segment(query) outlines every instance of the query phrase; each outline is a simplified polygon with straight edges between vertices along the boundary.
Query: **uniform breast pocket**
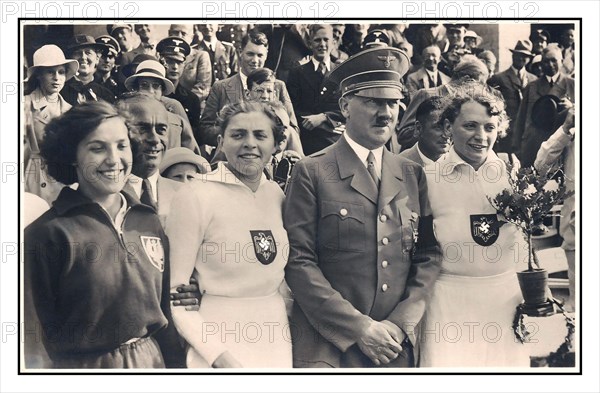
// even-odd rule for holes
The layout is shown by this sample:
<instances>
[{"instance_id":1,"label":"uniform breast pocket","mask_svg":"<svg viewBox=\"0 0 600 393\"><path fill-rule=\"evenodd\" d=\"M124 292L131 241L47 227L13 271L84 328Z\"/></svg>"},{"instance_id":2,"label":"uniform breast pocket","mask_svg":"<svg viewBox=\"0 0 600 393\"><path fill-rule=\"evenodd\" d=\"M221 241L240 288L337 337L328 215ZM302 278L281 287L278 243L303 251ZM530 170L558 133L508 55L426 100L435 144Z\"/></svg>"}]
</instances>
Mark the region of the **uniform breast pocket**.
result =
<instances>
[{"instance_id":1,"label":"uniform breast pocket","mask_svg":"<svg viewBox=\"0 0 600 393\"><path fill-rule=\"evenodd\" d=\"M335 250L355 252L364 250L365 240L365 236L364 207L361 205L336 201L322 201L321 208L321 223L319 231L319 241L321 245L327 248Z\"/></svg>"},{"instance_id":2,"label":"uniform breast pocket","mask_svg":"<svg viewBox=\"0 0 600 393\"><path fill-rule=\"evenodd\" d=\"M408 209L400 208L401 223L401 227L400 225L401 233L402 249L403 253L407 253L413 249L418 238L418 233L419 217L418 213L411 211Z\"/></svg>"}]
</instances>

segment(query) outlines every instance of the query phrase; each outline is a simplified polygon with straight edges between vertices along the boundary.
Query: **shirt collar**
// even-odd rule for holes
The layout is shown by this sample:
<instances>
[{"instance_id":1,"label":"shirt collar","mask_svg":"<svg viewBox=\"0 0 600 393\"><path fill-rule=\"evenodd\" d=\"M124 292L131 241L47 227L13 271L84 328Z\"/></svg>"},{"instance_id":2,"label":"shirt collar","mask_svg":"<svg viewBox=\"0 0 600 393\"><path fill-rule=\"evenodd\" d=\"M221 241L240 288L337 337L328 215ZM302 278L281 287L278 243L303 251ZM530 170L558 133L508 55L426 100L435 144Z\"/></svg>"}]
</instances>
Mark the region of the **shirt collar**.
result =
<instances>
[{"instance_id":1,"label":"shirt collar","mask_svg":"<svg viewBox=\"0 0 600 393\"><path fill-rule=\"evenodd\" d=\"M248 188L226 165L226 161L219 161L217 164L217 168L213 171L208 173L199 175L199 179L202 181L210 181L219 182L227 184L236 185ZM269 181L263 171L261 177L260 186Z\"/></svg>"},{"instance_id":2,"label":"shirt collar","mask_svg":"<svg viewBox=\"0 0 600 393\"><path fill-rule=\"evenodd\" d=\"M511 68L512 70L519 78L523 76L526 72L524 66L521 70L517 70L514 66L511 65Z\"/></svg>"},{"instance_id":3,"label":"shirt collar","mask_svg":"<svg viewBox=\"0 0 600 393\"><path fill-rule=\"evenodd\" d=\"M141 197L142 189L142 185L143 179L131 173L128 182L132 186L138 197ZM157 170L155 173L147 178L149 180L152 190L152 194L155 201L158 201L157 194L157 184L159 176L159 172Z\"/></svg>"},{"instance_id":4,"label":"shirt collar","mask_svg":"<svg viewBox=\"0 0 600 393\"><path fill-rule=\"evenodd\" d=\"M454 146L452 146L449 152L444 156L434 163L440 166L443 171L442 175L449 175L454 171L456 167L461 166L466 166L472 168L472 166L462 159L456 152ZM486 165L498 161L504 164L504 163L495 153L492 148L488 151L488 155L485 162L479 169L480 170Z\"/></svg>"},{"instance_id":5,"label":"shirt collar","mask_svg":"<svg viewBox=\"0 0 600 393\"><path fill-rule=\"evenodd\" d=\"M431 71L426 68L424 68L424 69L431 78L435 81L435 80L437 77L438 72L437 69L435 71Z\"/></svg>"},{"instance_id":6,"label":"shirt collar","mask_svg":"<svg viewBox=\"0 0 600 393\"><path fill-rule=\"evenodd\" d=\"M82 206L93 205L99 205L84 195L81 191L72 189L71 187L63 187L58 197L53 203L53 208L56 209L58 215L63 215L72 209ZM145 205L141 204L137 198L129 193L124 189L120 192L125 201L121 208L125 205L128 207L137 207L139 206L154 211L154 209Z\"/></svg>"},{"instance_id":7,"label":"shirt collar","mask_svg":"<svg viewBox=\"0 0 600 393\"><path fill-rule=\"evenodd\" d=\"M323 62L325 64L327 72L330 72L331 70L331 63L329 58L325 58ZM313 57L311 57L311 61L312 61L314 67L314 71L317 71L319 66L320 62Z\"/></svg>"},{"instance_id":8,"label":"shirt collar","mask_svg":"<svg viewBox=\"0 0 600 393\"><path fill-rule=\"evenodd\" d=\"M554 84L559 79L560 73L561 72L557 72L554 76L550 77L551 76L546 76L546 78L548 82L552 81Z\"/></svg>"},{"instance_id":9,"label":"shirt collar","mask_svg":"<svg viewBox=\"0 0 600 393\"><path fill-rule=\"evenodd\" d=\"M204 42L208 48L208 45L210 45L212 51L215 51L216 49L217 43L218 41L216 37L213 37L213 39L209 41L204 40Z\"/></svg>"},{"instance_id":10,"label":"shirt collar","mask_svg":"<svg viewBox=\"0 0 600 393\"><path fill-rule=\"evenodd\" d=\"M248 89L247 84L247 79L248 77L240 70L239 74L240 76L243 88L247 90Z\"/></svg>"},{"instance_id":11,"label":"shirt collar","mask_svg":"<svg viewBox=\"0 0 600 393\"><path fill-rule=\"evenodd\" d=\"M416 146L417 151L423 162L423 166L426 166L430 164L434 163L434 161L427 157L427 156L423 154L418 145L418 141L415 146Z\"/></svg>"},{"instance_id":12,"label":"shirt collar","mask_svg":"<svg viewBox=\"0 0 600 393\"><path fill-rule=\"evenodd\" d=\"M343 135L353 151L354 151L361 161L366 168L367 164L367 160L369 152L373 152L375 159L375 168L378 174L381 175L382 162L383 150L383 146L373 150L370 150L359 144L355 141L345 132Z\"/></svg>"}]
</instances>

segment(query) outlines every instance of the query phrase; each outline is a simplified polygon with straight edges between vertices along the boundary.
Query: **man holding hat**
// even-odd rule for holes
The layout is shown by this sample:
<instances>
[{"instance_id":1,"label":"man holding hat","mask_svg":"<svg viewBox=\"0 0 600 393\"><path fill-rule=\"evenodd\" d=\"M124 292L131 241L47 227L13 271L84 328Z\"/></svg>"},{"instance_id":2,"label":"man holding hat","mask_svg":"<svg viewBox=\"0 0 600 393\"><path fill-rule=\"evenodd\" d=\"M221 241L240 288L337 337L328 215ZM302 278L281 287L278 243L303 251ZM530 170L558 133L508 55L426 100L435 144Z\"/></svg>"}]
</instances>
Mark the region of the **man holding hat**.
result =
<instances>
[{"instance_id":1,"label":"man holding hat","mask_svg":"<svg viewBox=\"0 0 600 393\"><path fill-rule=\"evenodd\" d=\"M341 87L340 109L346 120L346 131L335 144L298 162L294 169L284 206L284 220L290 243L290 254L286 272L286 279L296 299L291 319L295 367L372 367L376 366L407 367L414 366L418 336L416 326L422 318L430 289L439 274L440 251L434 238L428 202L426 181L422 168L413 162L390 153L383 147L393 134L402 96L401 78L408 71L409 59L403 51L390 47L377 47L362 51L344 62L330 74L330 80Z\"/></svg>"},{"instance_id":2,"label":"man holding hat","mask_svg":"<svg viewBox=\"0 0 600 393\"><path fill-rule=\"evenodd\" d=\"M514 132L512 140L514 151L518 156L523 166L532 166L541 145L555 130L547 120L557 116L558 112L571 108L575 102L574 79L560 73L562 65L562 51L555 43L545 48L542 52L542 67L544 76L529 84L523 92L523 99L520 105L513 127ZM550 110L535 111L538 100L546 101L551 106L539 105L539 109L550 108ZM550 124L549 128L546 124Z\"/></svg>"},{"instance_id":3,"label":"man holding hat","mask_svg":"<svg viewBox=\"0 0 600 393\"><path fill-rule=\"evenodd\" d=\"M157 46L160 61L166 69L166 77L171 81L175 88L173 92L167 95L168 98L175 99L182 105L194 133L196 139L198 139L201 103L198 97L189 89L179 83L180 78L182 74L186 57L190 54L191 50L190 46L184 40L177 37L167 37L159 42Z\"/></svg>"},{"instance_id":4,"label":"man holding hat","mask_svg":"<svg viewBox=\"0 0 600 393\"><path fill-rule=\"evenodd\" d=\"M105 45L106 49L100 54L99 61L94 77L94 81L99 84L110 90L116 98L120 94L124 91L123 86L119 86L113 74L116 74L116 59L120 51L120 47L117 41L112 37L107 35L103 35L96 38L96 42Z\"/></svg>"},{"instance_id":5,"label":"man holding hat","mask_svg":"<svg viewBox=\"0 0 600 393\"><path fill-rule=\"evenodd\" d=\"M66 56L77 60L79 64L78 73L72 78L67 81L60 93L63 98L71 105L76 105L82 102L103 100L112 103L116 102L113 92L94 81L94 75L99 62L100 54L108 49L107 45L95 41L93 37L85 35L76 35L67 42L65 52Z\"/></svg>"},{"instance_id":6,"label":"man holding hat","mask_svg":"<svg viewBox=\"0 0 600 393\"><path fill-rule=\"evenodd\" d=\"M521 103L523 98L523 89L538 78L536 76L526 71L526 67L533 57L532 49L534 45L528 40L518 40L514 49L509 49L512 53L512 65L504 71L494 75L489 79L487 83L501 92L506 104L506 112L511 120L515 120ZM513 153L511 139L513 126L509 126L507 137L497 140L494 150L497 152Z\"/></svg>"}]
</instances>

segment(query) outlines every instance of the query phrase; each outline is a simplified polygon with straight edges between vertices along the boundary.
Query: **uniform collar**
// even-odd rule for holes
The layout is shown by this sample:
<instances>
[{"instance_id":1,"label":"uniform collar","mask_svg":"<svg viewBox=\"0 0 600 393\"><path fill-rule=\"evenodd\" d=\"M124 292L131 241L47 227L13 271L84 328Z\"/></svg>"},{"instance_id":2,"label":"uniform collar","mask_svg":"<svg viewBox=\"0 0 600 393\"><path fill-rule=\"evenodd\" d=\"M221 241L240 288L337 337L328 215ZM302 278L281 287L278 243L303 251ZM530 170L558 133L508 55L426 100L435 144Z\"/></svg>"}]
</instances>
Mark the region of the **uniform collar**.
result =
<instances>
[{"instance_id":1,"label":"uniform collar","mask_svg":"<svg viewBox=\"0 0 600 393\"><path fill-rule=\"evenodd\" d=\"M58 215L64 215L71 210L79 207L93 205L99 205L84 195L81 191L75 190L69 187L64 187L57 198L53 203L53 207L56 211ZM145 207L147 207L140 202L138 198L124 189L120 191L123 198L124 197L129 207L134 207L139 205ZM148 207L151 211L155 211L150 207Z\"/></svg>"}]
</instances>

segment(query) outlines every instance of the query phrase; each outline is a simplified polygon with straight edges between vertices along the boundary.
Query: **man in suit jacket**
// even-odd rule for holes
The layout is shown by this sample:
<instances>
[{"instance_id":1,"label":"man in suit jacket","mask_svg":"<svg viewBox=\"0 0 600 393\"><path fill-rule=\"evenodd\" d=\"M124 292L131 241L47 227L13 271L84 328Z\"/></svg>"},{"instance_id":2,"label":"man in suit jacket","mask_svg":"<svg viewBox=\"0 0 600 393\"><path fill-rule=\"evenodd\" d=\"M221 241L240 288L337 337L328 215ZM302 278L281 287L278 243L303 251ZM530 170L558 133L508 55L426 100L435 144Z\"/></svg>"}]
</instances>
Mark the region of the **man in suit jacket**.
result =
<instances>
[{"instance_id":1,"label":"man in suit jacket","mask_svg":"<svg viewBox=\"0 0 600 393\"><path fill-rule=\"evenodd\" d=\"M487 84L500 91L505 101L507 114L512 121L516 119L520 104L523 98L523 89L538 78L536 76L526 71L526 67L533 57L532 48L532 43L528 40L518 40L514 49L509 49L512 53L512 65L508 69L493 76L488 80ZM513 153L511 140L513 127L510 124L507 137L498 140L493 148L497 152Z\"/></svg>"},{"instance_id":2,"label":"man in suit jacket","mask_svg":"<svg viewBox=\"0 0 600 393\"><path fill-rule=\"evenodd\" d=\"M411 100L419 89L434 88L446 84L450 81L450 77L438 70L438 65L441 59L441 49L436 45L432 45L423 49L421 54L423 61L423 66L416 71L408 75L406 84Z\"/></svg>"},{"instance_id":3,"label":"man in suit jacket","mask_svg":"<svg viewBox=\"0 0 600 393\"><path fill-rule=\"evenodd\" d=\"M301 143L305 154L310 155L334 143L339 139L341 133L334 130L344 123L344 118L341 114L338 103L339 96L332 89L323 91L323 82L334 66L332 63L330 55L333 48L333 30L330 24L312 24L309 29L311 49L313 53L310 61L291 70L287 82L287 86L295 111L301 118L299 123Z\"/></svg>"},{"instance_id":4,"label":"man in suit jacket","mask_svg":"<svg viewBox=\"0 0 600 393\"><path fill-rule=\"evenodd\" d=\"M222 42L218 40L216 36L219 26L218 24L201 24L200 28L203 38L198 44L198 49L205 51L209 54L212 67L212 75L211 86L215 81L225 79L238 72L238 64L236 52L234 45L228 42Z\"/></svg>"},{"instance_id":5,"label":"man in suit jacket","mask_svg":"<svg viewBox=\"0 0 600 393\"><path fill-rule=\"evenodd\" d=\"M544 76L528 85L525 89L513 129L514 131L512 142L514 152L518 155L522 165L527 166L533 165L538 151L542 143L550 137L554 130L541 129L533 118L532 111L535 103L543 96L552 95L559 98L560 102L558 110L572 107L575 100L574 79L561 74L560 69L562 65L562 54L559 46L549 46L542 51L542 64Z\"/></svg>"},{"instance_id":6,"label":"man in suit jacket","mask_svg":"<svg viewBox=\"0 0 600 393\"><path fill-rule=\"evenodd\" d=\"M285 277L296 299L291 319L294 367L370 367L384 365L395 367L413 366L418 339L416 326L423 316L429 292L439 272L440 254L434 239L428 203L426 181L422 168L410 161L392 154L383 147L393 132L398 113L402 87L400 80L409 67L408 57L400 49L380 46L359 53L336 68L329 77L341 87L340 109L346 120L346 132L335 144L298 162L295 166L284 206L284 223L290 240L290 253Z\"/></svg>"},{"instance_id":7,"label":"man in suit jacket","mask_svg":"<svg viewBox=\"0 0 600 393\"><path fill-rule=\"evenodd\" d=\"M227 104L242 102L246 97L247 84L246 82L248 74L254 70L263 67L267 55L268 47L268 42L265 34L257 31L251 30L242 40L242 49L240 53L240 73L226 79L215 82L211 89L200 121L201 139L197 143L213 146L217 146L217 137L219 134L216 124L218 112ZM290 115L291 125L297 129L297 123L292 104L284 82L279 80L275 80L274 88L279 101L281 101Z\"/></svg>"},{"instance_id":8,"label":"man in suit jacket","mask_svg":"<svg viewBox=\"0 0 600 393\"><path fill-rule=\"evenodd\" d=\"M128 126L133 157L132 173L127 185L132 189L142 202L155 208L163 225L170 210L171 200L176 191L182 184L159 175L159 166L168 145L169 120L167 111L161 102L150 96L140 94L127 97L118 102L119 111L127 115L129 119Z\"/></svg>"}]
</instances>

